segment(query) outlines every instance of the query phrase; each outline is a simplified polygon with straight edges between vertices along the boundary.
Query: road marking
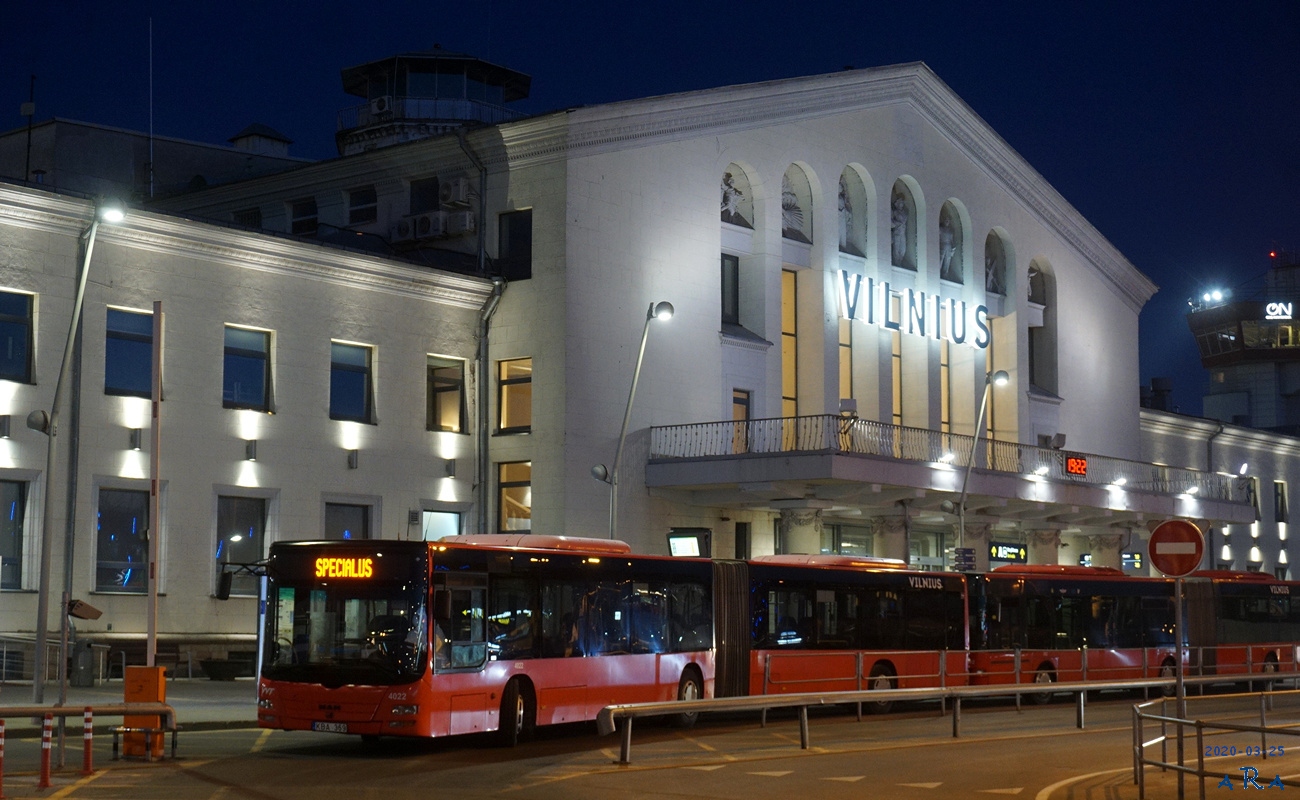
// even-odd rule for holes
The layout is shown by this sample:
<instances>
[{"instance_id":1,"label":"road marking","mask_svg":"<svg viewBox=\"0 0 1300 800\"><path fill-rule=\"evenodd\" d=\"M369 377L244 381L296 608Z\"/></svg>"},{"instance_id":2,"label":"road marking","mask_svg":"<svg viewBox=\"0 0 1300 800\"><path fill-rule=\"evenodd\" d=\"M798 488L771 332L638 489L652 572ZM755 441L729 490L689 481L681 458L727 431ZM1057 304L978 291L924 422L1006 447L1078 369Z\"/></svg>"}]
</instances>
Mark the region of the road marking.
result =
<instances>
[{"instance_id":1,"label":"road marking","mask_svg":"<svg viewBox=\"0 0 1300 800\"><path fill-rule=\"evenodd\" d=\"M84 777L72 784L57 791L49 796L49 800L60 800L70 795L73 791L81 788L105 774L107 770L98 770L88 776Z\"/></svg>"},{"instance_id":2,"label":"road marking","mask_svg":"<svg viewBox=\"0 0 1300 800\"><path fill-rule=\"evenodd\" d=\"M258 752L263 748L273 731L272 729L265 729L260 733L256 742L251 747L249 752L254 753Z\"/></svg>"},{"instance_id":3,"label":"road marking","mask_svg":"<svg viewBox=\"0 0 1300 800\"><path fill-rule=\"evenodd\" d=\"M850 777L833 777L823 778L823 780L851 783L862 780L865 776L852 776Z\"/></svg>"},{"instance_id":4,"label":"road marking","mask_svg":"<svg viewBox=\"0 0 1300 800\"><path fill-rule=\"evenodd\" d=\"M941 786L943 782L927 782L923 783L902 783L897 785L915 788L935 789Z\"/></svg>"},{"instance_id":5,"label":"road marking","mask_svg":"<svg viewBox=\"0 0 1300 800\"><path fill-rule=\"evenodd\" d=\"M976 790L982 793L1017 795L1023 791L1023 787L1018 788L994 789Z\"/></svg>"},{"instance_id":6,"label":"road marking","mask_svg":"<svg viewBox=\"0 0 1300 800\"><path fill-rule=\"evenodd\" d=\"M726 764L721 764L717 765L690 766L685 768L700 771L712 771L723 768Z\"/></svg>"},{"instance_id":7,"label":"road marking","mask_svg":"<svg viewBox=\"0 0 1300 800\"><path fill-rule=\"evenodd\" d=\"M716 748L691 736L679 734L679 738L696 746L706 751L712 752L716 752Z\"/></svg>"},{"instance_id":8,"label":"road marking","mask_svg":"<svg viewBox=\"0 0 1300 800\"><path fill-rule=\"evenodd\" d=\"M1078 781L1101 776L1132 771L1132 766L1089 773L1064 779L1041 789L1035 796L1035 800L1049 800L1053 792L1058 789Z\"/></svg>"},{"instance_id":9,"label":"road marking","mask_svg":"<svg viewBox=\"0 0 1300 800\"><path fill-rule=\"evenodd\" d=\"M786 770L788 771L769 771L749 772L748 774L759 776L782 777L791 774L792 771Z\"/></svg>"}]
</instances>

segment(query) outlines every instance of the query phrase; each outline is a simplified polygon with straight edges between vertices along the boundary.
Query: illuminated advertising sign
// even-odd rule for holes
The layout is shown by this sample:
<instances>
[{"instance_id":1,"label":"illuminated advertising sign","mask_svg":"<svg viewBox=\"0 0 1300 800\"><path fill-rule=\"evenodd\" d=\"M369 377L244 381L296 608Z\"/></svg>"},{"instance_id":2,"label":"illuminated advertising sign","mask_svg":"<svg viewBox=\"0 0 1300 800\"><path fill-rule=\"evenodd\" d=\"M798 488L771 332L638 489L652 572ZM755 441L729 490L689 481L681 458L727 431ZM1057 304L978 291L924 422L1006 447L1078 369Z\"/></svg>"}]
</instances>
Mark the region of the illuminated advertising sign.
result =
<instances>
[{"instance_id":1,"label":"illuminated advertising sign","mask_svg":"<svg viewBox=\"0 0 1300 800\"><path fill-rule=\"evenodd\" d=\"M911 289L893 290L888 282L879 282L872 278L839 270L839 296L841 317L855 319L886 329L937 340L946 339L955 344L963 344L985 350L991 341L988 307L982 305L973 305L961 300L953 300Z\"/></svg>"},{"instance_id":2,"label":"illuminated advertising sign","mask_svg":"<svg viewBox=\"0 0 1300 800\"><path fill-rule=\"evenodd\" d=\"M1291 320L1293 317L1294 302L1270 302L1265 305L1266 319L1271 320Z\"/></svg>"},{"instance_id":3,"label":"illuminated advertising sign","mask_svg":"<svg viewBox=\"0 0 1300 800\"><path fill-rule=\"evenodd\" d=\"M315 578L371 578L374 574L374 559L369 557L317 557L315 561Z\"/></svg>"},{"instance_id":4,"label":"illuminated advertising sign","mask_svg":"<svg viewBox=\"0 0 1300 800\"><path fill-rule=\"evenodd\" d=\"M1027 548L1025 544L991 541L989 548L989 556L991 560L1015 563L1027 563Z\"/></svg>"}]
</instances>

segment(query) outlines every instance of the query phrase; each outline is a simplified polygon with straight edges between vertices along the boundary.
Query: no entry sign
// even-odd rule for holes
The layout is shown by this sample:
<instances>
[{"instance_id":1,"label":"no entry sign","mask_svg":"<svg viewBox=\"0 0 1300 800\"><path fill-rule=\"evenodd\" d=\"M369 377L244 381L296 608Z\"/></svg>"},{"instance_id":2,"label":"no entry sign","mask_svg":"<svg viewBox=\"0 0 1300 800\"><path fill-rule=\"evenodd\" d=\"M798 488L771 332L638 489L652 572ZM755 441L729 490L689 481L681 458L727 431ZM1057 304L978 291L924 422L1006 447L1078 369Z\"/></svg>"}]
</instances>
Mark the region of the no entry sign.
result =
<instances>
[{"instance_id":1,"label":"no entry sign","mask_svg":"<svg viewBox=\"0 0 1300 800\"><path fill-rule=\"evenodd\" d=\"M1169 520L1157 526L1150 536L1149 551L1152 564L1162 573L1171 577L1182 577L1191 573L1200 565L1204 550L1204 539L1198 527L1192 523L1184 520Z\"/></svg>"}]
</instances>

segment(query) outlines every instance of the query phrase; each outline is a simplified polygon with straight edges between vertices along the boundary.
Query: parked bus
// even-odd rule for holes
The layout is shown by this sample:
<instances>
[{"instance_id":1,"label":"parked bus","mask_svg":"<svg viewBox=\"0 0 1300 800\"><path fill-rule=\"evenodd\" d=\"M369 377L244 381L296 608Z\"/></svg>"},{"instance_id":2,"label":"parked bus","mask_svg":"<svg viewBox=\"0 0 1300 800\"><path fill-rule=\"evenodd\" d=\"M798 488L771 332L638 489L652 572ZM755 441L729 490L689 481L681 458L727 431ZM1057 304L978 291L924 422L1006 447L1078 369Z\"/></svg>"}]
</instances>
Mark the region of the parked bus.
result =
<instances>
[{"instance_id":1,"label":"parked bus","mask_svg":"<svg viewBox=\"0 0 1300 800\"><path fill-rule=\"evenodd\" d=\"M704 697L712 692L714 680L711 569L709 560L631 555L625 542L550 536L450 537L439 542L357 541L273 544L269 561L265 648L259 687L260 727L356 734L369 739L382 735L439 736L496 730L508 745L528 736L534 726L591 719L607 704Z\"/></svg>"},{"instance_id":2,"label":"parked bus","mask_svg":"<svg viewBox=\"0 0 1300 800\"><path fill-rule=\"evenodd\" d=\"M1281 670L1295 671L1297 649L1300 645L1300 589L1297 584L1280 580L1266 574L1217 570L1196 572L1185 581L1188 624L1189 661L1194 674L1214 675L1267 674Z\"/></svg>"},{"instance_id":3,"label":"parked bus","mask_svg":"<svg viewBox=\"0 0 1300 800\"><path fill-rule=\"evenodd\" d=\"M971 683L978 685L1089 680L1119 680L1174 676L1177 660L1174 626L1174 583L1167 579L1132 577L1115 568L1095 567L1009 565L971 578L970 591ZM1050 695L1037 693L1031 697L1045 703Z\"/></svg>"}]
</instances>

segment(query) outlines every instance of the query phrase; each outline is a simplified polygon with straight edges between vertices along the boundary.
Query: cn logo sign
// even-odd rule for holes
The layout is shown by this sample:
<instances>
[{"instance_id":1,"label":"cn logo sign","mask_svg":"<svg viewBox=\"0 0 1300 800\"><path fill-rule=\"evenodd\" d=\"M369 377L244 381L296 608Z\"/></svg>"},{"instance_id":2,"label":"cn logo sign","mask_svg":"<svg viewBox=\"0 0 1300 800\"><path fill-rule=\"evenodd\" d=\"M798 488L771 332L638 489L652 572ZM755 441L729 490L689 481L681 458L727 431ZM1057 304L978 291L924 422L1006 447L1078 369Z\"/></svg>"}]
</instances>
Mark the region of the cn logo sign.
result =
<instances>
[{"instance_id":1,"label":"cn logo sign","mask_svg":"<svg viewBox=\"0 0 1300 800\"><path fill-rule=\"evenodd\" d=\"M1287 320L1292 319L1294 303L1290 302L1271 302L1266 305L1266 319L1275 320Z\"/></svg>"}]
</instances>

